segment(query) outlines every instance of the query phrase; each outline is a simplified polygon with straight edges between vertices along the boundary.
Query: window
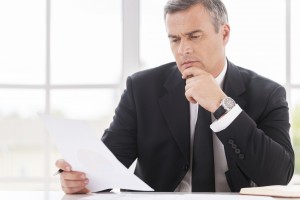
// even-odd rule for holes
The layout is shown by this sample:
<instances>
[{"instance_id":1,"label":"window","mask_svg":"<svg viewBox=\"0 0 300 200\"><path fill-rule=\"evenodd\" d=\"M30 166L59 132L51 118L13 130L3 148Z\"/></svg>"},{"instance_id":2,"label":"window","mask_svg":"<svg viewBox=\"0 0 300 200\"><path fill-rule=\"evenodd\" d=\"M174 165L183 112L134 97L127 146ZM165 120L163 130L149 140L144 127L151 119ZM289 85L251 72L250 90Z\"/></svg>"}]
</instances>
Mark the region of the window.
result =
<instances>
[{"instance_id":1,"label":"window","mask_svg":"<svg viewBox=\"0 0 300 200\"><path fill-rule=\"evenodd\" d=\"M153 1L141 0L140 11L141 14L140 19L141 19L140 26L140 57L141 67L145 69L145 68L149 68L154 67L170 62L174 62L173 56L169 46L169 42L165 28L163 12L163 8L167 0Z\"/></svg>"},{"instance_id":2,"label":"window","mask_svg":"<svg viewBox=\"0 0 300 200\"><path fill-rule=\"evenodd\" d=\"M229 0L224 0L225 5L226 5L229 17L229 23L231 26L231 34L227 49L227 58L236 64L254 71L264 76L274 80L282 84L285 84L286 58L286 44L285 1L281 0L266 0L262 1L256 0L247 1Z\"/></svg>"},{"instance_id":3,"label":"window","mask_svg":"<svg viewBox=\"0 0 300 200\"><path fill-rule=\"evenodd\" d=\"M170 49L163 18L163 7L167 0L112 0L108 1L88 0L10 0L0 2L0 159L0 189L27 190L60 189L58 177L53 177L52 173L57 170L53 163L60 156L37 116L37 113L49 113L59 116L87 120L99 132L99 138L111 120L116 105L120 98L120 92L126 76L138 70L154 67L174 60ZM234 0L223 0L228 10L231 29L231 37L227 47L228 58L238 65L251 69L284 85L287 91L290 109L292 127L291 131L296 157L300 157L300 82L298 77L300 61L300 29L298 25L300 1L282 0L248 0L244 1ZM296 160L294 183L300 183L300 161Z\"/></svg>"},{"instance_id":4,"label":"window","mask_svg":"<svg viewBox=\"0 0 300 200\"><path fill-rule=\"evenodd\" d=\"M99 141L103 131L111 121L114 109L119 98L119 88L122 78L122 21L121 2L117 0L108 1L88 0L14 0L10 1L0 1L0 57L0 177L0 188L4 190L9 189L60 189L59 177L52 177L52 173L57 170L54 164L55 160L61 157L52 143L36 113L49 113L59 116L88 120L99 134Z\"/></svg>"},{"instance_id":5,"label":"window","mask_svg":"<svg viewBox=\"0 0 300 200\"><path fill-rule=\"evenodd\" d=\"M41 84L45 82L45 56L46 46L45 48L46 40L46 25L45 27L46 15L45 10L46 2L39 0L29 0L25 1L19 0L11 0L9 1L0 1L0 24L1 28L0 35L0 84Z\"/></svg>"},{"instance_id":6,"label":"window","mask_svg":"<svg viewBox=\"0 0 300 200\"><path fill-rule=\"evenodd\" d=\"M52 5L51 20L51 83L56 84L118 84L121 78L122 50L122 40L121 7L120 2L115 0L111 1L87 0L51 0Z\"/></svg>"}]
</instances>

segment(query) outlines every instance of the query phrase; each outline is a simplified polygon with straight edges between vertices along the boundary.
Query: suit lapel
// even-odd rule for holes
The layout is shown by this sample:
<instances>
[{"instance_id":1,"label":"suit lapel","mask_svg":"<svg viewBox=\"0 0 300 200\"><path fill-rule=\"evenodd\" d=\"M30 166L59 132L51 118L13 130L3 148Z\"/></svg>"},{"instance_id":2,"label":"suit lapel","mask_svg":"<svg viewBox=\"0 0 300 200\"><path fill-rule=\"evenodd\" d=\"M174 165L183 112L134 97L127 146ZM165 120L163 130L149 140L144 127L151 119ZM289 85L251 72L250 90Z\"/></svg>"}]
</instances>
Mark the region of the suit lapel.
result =
<instances>
[{"instance_id":1,"label":"suit lapel","mask_svg":"<svg viewBox=\"0 0 300 200\"><path fill-rule=\"evenodd\" d=\"M164 85L167 90L167 93L159 99L159 104L165 119L174 139L175 140L183 155L189 163L190 159L190 117L189 104L185 96L185 81L181 78L181 74L178 70L176 64L170 74Z\"/></svg>"},{"instance_id":2,"label":"suit lapel","mask_svg":"<svg viewBox=\"0 0 300 200\"><path fill-rule=\"evenodd\" d=\"M234 99L239 106L243 109L245 107L246 103L246 102L241 96L246 90L242 77L238 69L235 65L228 61L227 60L228 66L224 81L223 89L227 96L228 96Z\"/></svg>"}]
</instances>

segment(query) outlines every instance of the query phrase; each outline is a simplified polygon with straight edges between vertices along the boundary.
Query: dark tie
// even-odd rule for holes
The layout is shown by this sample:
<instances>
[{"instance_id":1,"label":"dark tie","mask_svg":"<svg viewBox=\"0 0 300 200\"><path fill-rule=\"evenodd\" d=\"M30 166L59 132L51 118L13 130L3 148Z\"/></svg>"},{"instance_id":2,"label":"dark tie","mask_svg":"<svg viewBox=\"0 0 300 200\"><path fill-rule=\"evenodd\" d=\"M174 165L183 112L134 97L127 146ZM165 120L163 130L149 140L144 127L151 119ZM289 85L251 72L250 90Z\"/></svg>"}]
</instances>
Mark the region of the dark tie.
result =
<instances>
[{"instance_id":1,"label":"dark tie","mask_svg":"<svg viewBox=\"0 0 300 200\"><path fill-rule=\"evenodd\" d=\"M211 113L200 106L198 108L198 116L195 129L194 138L193 154L192 177L192 192L214 192L215 190L214 164L212 132L210 128L211 120Z\"/></svg>"}]
</instances>

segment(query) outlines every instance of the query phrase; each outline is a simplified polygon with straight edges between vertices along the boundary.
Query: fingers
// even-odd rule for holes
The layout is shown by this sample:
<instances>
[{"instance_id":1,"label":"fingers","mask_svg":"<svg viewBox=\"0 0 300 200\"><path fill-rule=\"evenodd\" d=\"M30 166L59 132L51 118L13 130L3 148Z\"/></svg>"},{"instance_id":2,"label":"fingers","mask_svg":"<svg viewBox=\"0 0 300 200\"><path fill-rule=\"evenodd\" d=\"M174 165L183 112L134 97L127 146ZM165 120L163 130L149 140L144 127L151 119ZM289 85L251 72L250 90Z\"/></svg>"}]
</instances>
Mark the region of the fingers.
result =
<instances>
[{"instance_id":1,"label":"fingers","mask_svg":"<svg viewBox=\"0 0 300 200\"><path fill-rule=\"evenodd\" d=\"M62 187L62 190L67 194L85 194L91 192L86 188L66 188Z\"/></svg>"},{"instance_id":2,"label":"fingers","mask_svg":"<svg viewBox=\"0 0 300 200\"><path fill-rule=\"evenodd\" d=\"M190 90L186 90L185 94L186 98L190 103L194 104L198 103L193 97L193 92Z\"/></svg>"},{"instance_id":3,"label":"fingers","mask_svg":"<svg viewBox=\"0 0 300 200\"><path fill-rule=\"evenodd\" d=\"M87 193L88 191L86 188L87 184L88 186L89 181L84 173L75 171L68 172L64 171L60 176L61 185L64 192L68 194L81 193Z\"/></svg>"},{"instance_id":4,"label":"fingers","mask_svg":"<svg viewBox=\"0 0 300 200\"><path fill-rule=\"evenodd\" d=\"M85 173L76 171L72 171L71 165L64 160L62 159L58 160L57 160L55 164L59 169L63 169L64 170L60 175L60 179L62 190L67 194L82 194L87 193L90 191L85 187L88 185L89 181L87 178Z\"/></svg>"},{"instance_id":5,"label":"fingers","mask_svg":"<svg viewBox=\"0 0 300 200\"><path fill-rule=\"evenodd\" d=\"M182 79L188 79L195 76L199 76L199 75L207 73L207 72L199 68L195 67L191 67L186 69L182 72Z\"/></svg>"},{"instance_id":6,"label":"fingers","mask_svg":"<svg viewBox=\"0 0 300 200\"><path fill-rule=\"evenodd\" d=\"M85 188L88 183L88 179L82 180L73 180L61 179L61 186L64 188L77 188L81 189Z\"/></svg>"},{"instance_id":7,"label":"fingers","mask_svg":"<svg viewBox=\"0 0 300 200\"><path fill-rule=\"evenodd\" d=\"M61 186L63 191L68 194L80 193L82 193L80 194L89 192L87 188L86 187L89 181L87 180L89 179L79 180L73 180L61 179Z\"/></svg>"},{"instance_id":8,"label":"fingers","mask_svg":"<svg viewBox=\"0 0 300 200\"><path fill-rule=\"evenodd\" d=\"M70 180L75 180L73 181L80 180L85 180L86 178L86 177L85 173L76 171L66 172L65 170L62 174L61 172L61 179Z\"/></svg>"},{"instance_id":9,"label":"fingers","mask_svg":"<svg viewBox=\"0 0 300 200\"><path fill-rule=\"evenodd\" d=\"M194 104L198 102L193 98L194 93L195 95L194 89L195 91L195 87L194 86L198 83L197 79L194 78L196 77L190 77L192 78L188 78L186 81L185 91L185 95L187 99L189 102Z\"/></svg>"},{"instance_id":10,"label":"fingers","mask_svg":"<svg viewBox=\"0 0 300 200\"><path fill-rule=\"evenodd\" d=\"M187 78L186 79L185 91L185 95L188 101L193 104L197 103L201 106L212 113L214 111L219 107L222 97L226 95L224 93L212 75L198 68L192 67L187 69L183 72L183 77Z\"/></svg>"},{"instance_id":11,"label":"fingers","mask_svg":"<svg viewBox=\"0 0 300 200\"><path fill-rule=\"evenodd\" d=\"M198 84L202 84L198 82L202 81L201 80L200 81L198 77L188 77L186 80L185 90L187 91L188 90L194 86Z\"/></svg>"},{"instance_id":12,"label":"fingers","mask_svg":"<svg viewBox=\"0 0 300 200\"><path fill-rule=\"evenodd\" d=\"M55 164L58 168L68 172L71 171L72 168L71 165L64 160L62 159L58 159L60 160L57 160Z\"/></svg>"}]
</instances>

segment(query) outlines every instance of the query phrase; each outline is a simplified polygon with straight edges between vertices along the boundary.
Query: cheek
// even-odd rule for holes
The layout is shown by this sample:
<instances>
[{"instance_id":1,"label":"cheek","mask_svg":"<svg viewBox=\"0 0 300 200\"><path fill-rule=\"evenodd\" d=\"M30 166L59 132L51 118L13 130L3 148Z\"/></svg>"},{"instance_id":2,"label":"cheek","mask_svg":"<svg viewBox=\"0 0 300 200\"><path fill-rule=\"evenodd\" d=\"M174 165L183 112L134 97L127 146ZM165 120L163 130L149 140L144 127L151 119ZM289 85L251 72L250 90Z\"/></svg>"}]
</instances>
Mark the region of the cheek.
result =
<instances>
[{"instance_id":1,"label":"cheek","mask_svg":"<svg viewBox=\"0 0 300 200\"><path fill-rule=\"evenodd\" d=\"M214 56L218 56L219 52L220 54L221 46L222 46L218 41L214 40L213 40L209 42L204 45L204 48L202 48L202 52L207 56L214 57Z\"/></svg>"},{"instance_id":2,"label":"cheek","mask_svg":"<svg viewBox=\"0 0 300 200\"><path fill-rule=\"evenodd\" d=\"M183 70L183 69L180 68L180 56L179 56L177 47L170 45L173 56L175 59L178 69L182 74Z\"/></svg>"},{"instance_id":3,"label":"cheek","mask_svg":"<svg viewBox=\"0 0 300 200\"><path fill-rule=\"evenodd\" d=\"M175 57L177 50L176 46L171 44L170 43L170 48L174 57Z\"/></svg>"},{"instance_id":4,"label":"cheek","mask_svg":"<svg viewBox=\"0 0 300 200\"><path fill-rule=\"evenodd\" d=\"M178 48L175 46L170 45L171 49L173 55L177 62L178 58L179 60Z\"/></svg>"}]
</instances>

